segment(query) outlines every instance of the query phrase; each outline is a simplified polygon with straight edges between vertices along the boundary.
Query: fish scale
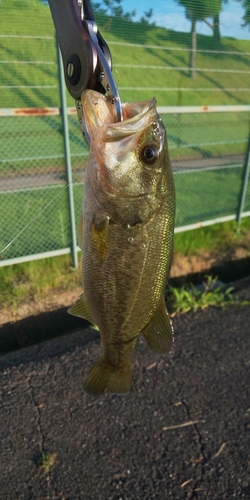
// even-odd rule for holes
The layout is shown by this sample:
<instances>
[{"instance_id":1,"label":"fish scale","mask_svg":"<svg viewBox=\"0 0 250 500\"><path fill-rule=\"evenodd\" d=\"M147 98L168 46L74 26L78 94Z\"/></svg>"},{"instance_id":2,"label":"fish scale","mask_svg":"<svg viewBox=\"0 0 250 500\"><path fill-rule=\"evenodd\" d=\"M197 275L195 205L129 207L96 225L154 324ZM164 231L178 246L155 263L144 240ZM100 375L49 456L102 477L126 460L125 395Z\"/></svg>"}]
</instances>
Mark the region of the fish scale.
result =
<instances>
[{"instance_id":1,"label":"fish scale","mask_svg":"<svg viewBox=\"0 0 250 500\"><path fill-rule=\"evenodd\" d=\"M131 384L133 354L138 336L142 334L152 350L158 354L171 351L173 329L165 306L164 293L172 261L175 211L175 192L172 172L168 151L165 129L157 112L155 99L139 103L128 103L123 106L125 120L117 123L105 98L93 90L86 90L82 98L83 110L91 141L89 158L86 169L83 205L83 223L81 233L83 280L84 295L69 309L70 313L88 319L99 328L102 344L102 355L93 365L84 382L84 390L95 397L106 392L122 394L128 392Z\"/></svg>"}]
</instances>

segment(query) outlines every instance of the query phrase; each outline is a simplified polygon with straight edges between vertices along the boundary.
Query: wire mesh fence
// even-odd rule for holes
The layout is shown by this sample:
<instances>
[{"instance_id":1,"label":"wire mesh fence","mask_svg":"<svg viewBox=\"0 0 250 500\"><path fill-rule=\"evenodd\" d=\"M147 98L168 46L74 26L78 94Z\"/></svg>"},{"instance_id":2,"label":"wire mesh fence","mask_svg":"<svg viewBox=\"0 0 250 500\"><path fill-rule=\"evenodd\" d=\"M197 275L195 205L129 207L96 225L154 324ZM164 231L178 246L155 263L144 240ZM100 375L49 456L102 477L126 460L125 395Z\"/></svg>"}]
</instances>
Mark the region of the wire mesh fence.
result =
<instances>
[{"instance_id":1,"label":"wire mesh fence","mask_svg":"<svg viewBox=\"0 0 250 500\"><path fill-rule=\"evenodd\" d=\"M250 93L249 67L250 53L250 41L222 38L219 44L212 36L197 35L195 78L191 75L190 56L192 52L191 35L97 13L98 25L112 52L114 71L122 101L144 100L156 95L160 113L167 129L170 154L174 171L177 196L176 230L185 230L201 223L205 224L236 216L242 191L242 179L249 135L250 109L248 105ZM60 107L60 97L58 81L58 68L54 30L48 5L37 0L2 0L0 6L0 250L5 248L0 257L0 265L70 252L72 247L72 233L70 225L69 200L65 162L64 133ZM81 212L83 185L83 170L88 153L79 128L72 98L67 94L69 134L75 215L77 223ZM250 189L248 184L242 215L250 215Z\"/></svg>"},{"instance_id":2,"label":"wire mesh fence","mask_svg":"<svg viewBox=\"0 0 250 500\"><path fill-rule=\"evenodd\" d=\"M242 177L249 132L249 106L238 107L238 111L233 107L213 107L210 112L202 108L197 112L195 108L178 108L179 113L163 114L162 117L168 131L168 142L175 179L177 202L176 225L177 231L186 230L196 224L207 221L211 223L237 213L241 193ZM246 203L245 209L249 210ZM173 111L170 106L169 111Z\"/></svg>"}]
</instances>

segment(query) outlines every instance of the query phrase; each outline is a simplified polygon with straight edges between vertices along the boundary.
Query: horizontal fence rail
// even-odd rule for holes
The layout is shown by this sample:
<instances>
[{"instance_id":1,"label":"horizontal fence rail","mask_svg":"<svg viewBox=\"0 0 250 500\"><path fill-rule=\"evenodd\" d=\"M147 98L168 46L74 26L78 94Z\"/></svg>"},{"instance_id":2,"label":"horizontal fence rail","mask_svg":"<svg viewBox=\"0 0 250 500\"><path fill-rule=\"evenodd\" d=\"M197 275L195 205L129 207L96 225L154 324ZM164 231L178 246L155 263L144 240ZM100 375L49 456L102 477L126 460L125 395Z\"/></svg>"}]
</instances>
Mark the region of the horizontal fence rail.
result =
<instances>
[{"instance_id":1,"label":"horizontal fence rail","mask_svg":"<svg viewBox=\"0 0 250 500\"><path fill-rule=\"evenodd\" d=\"M190 46L189 48L183 47L167 47L159 45L142 44L125 42L125 41L120 42L109 40L107 43L112 46L112 45L116 45L124 47L139 47L145 49L154 49L158 51L160 50L167 51L178 51L189 52L193 50ZM200 53L206 53L230 55L246 56L250 56L250 52L238 51L213 50L201 49L197 48L196 47L195 52Z\"/></svg>"},{"instance_id":2,"label":"horizontal fence rail","mask_svg":"<svg viewBox=\"0 0 250 500\"><path fill-rule=\"evenodd\" d=\"M200 87L202 88L197 87L193 88L179 87L156 87L136 86L120 86L119 89L122 90L131 90L144 91L144 90L148 91L163 92L161 91L168 92L166 91L173 92L179 91L186 92L237 92L248 92L250 91L250 87L243 87L245 88L238 87L218 88Z\"/></svg>"},{"instance_id":3,"label":"horizontal fence rail","mask_svg":"<svg viewBox=\"0 0 250 500\"><path fill-rule=\"evenodd\" d=\"M158 106L157 110L159 114L181 114L204 113L227 112L244 112L242 111L250 112L250 105L233 105L231 106ZM58 107L44 108L0 108L0 116L41 116L60 115L60 108ZM67 107L67 115L77 115L76 109L73 107Z\"/></svg>"},{"instance_id":4,"label":"horizontal fence rail","mask_svg":"<svg viewBox=\"0 0 250 500\"><path fill-rule=\"evenodd\" d=\"M117 62L116 67L125 68L146 69L152 69L172 71L189 71L189 67L185 66L186 67L179 66L181 67L175 66L176 67L170 66L152 65L130 64L118 64ZM208 68L204 68L196 67L196 71L208 72L227 73L246 74L250 74L250 70L238 70L228 69Z\"/></svg>"}]
</instances>

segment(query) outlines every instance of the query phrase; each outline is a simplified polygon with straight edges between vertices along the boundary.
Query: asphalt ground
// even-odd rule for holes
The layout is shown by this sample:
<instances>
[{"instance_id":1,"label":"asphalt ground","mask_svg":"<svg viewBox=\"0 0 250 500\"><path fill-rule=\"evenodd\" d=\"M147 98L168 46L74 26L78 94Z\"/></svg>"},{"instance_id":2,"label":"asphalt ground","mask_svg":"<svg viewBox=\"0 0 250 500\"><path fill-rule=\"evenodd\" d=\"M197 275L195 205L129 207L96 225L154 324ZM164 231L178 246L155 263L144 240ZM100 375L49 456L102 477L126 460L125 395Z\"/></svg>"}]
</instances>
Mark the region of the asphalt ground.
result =
<instances>
[{"instance_id":1,"label":"asphalt ground","mask_svg":"<svg viewBox=\"0 0 250 500\"><path fill-rule=\"evenodd\" d=\"M100 351L99 333L89 329L4 355L0 359L0 500L42 500L46 499L83 500L105 500L226 499L250 499L250 305L233 305L225 309L209 308L196 314L190 313L174 318L175 342L172 354L158 357L149 350L143 339L139 340L135 354L135 362L131 392L127 396L107 395L95 400L83 392L83 378ZM43 451L56 456L48 473L38 466ZM250 298L250 284L237 294L240 301Z\"/></svg>"}]
</instances>

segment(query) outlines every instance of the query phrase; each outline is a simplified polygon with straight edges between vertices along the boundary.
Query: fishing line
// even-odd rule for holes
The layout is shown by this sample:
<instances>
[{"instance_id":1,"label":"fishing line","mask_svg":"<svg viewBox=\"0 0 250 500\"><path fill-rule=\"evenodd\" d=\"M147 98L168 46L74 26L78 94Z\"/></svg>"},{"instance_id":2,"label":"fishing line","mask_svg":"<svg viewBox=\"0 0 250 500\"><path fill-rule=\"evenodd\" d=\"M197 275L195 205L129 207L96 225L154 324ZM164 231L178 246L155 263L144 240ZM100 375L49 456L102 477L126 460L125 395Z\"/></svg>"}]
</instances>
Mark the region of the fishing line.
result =
<instances>
[{"instance_id":1,"label":"fishing line","mask_svg":"<svg viewBox=\"0 0 250 500\"><path fill-rule=\"evenodd\" d=\"M4 248L0 250L0 255L10 247L16 240L29 226L33 224L43 212L66 190L70 184L74 182L74 178L70 183L67 183L63 189L51 200L40 210L38 214L27 223L18 233L15 237L11 239L11 240L8 244L4 246ZM84 170L83 168L82 171Z\"/></svg>"}]
</instances>

